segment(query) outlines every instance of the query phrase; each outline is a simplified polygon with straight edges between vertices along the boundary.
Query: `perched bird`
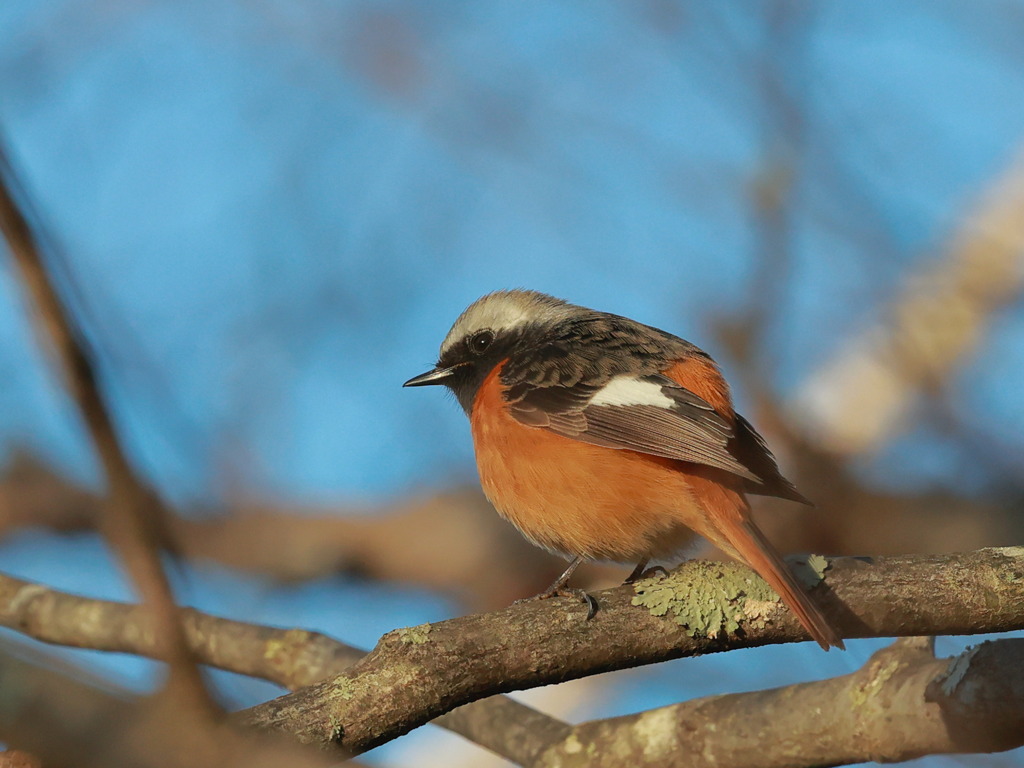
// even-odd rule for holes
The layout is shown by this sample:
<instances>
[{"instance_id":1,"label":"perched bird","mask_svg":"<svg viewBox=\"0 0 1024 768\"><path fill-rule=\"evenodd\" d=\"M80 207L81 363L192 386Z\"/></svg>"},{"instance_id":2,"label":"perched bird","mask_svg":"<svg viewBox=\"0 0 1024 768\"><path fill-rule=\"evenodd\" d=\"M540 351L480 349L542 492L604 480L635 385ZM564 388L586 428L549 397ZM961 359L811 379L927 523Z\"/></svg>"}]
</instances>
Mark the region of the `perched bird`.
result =
<instances>
[{"instance_id":1,"label":"perched bird","mask_svg":"<svg viewBox=\"0 0 1024 768\"><path fill-rule=\"evenodd\" d=\"M842 640L750 516L747 492L809 503L780 472L764 440L732 406L728 386L712 358L695 345L666 332L623 317L584 308L536 291L514 290L491 293L474 302L458 318L443 341L435 369L407 381L404 386L445 385L452 390L469 417L482 487L493 506L531 541L572 561L566 571L542 596L562 595L573 571L584 559L638 563L629 580L640 577L648 560L672 557L697 533L759 573L778 592L808 632L824 648L843 647Z\"/></svg>"}]
</instances>

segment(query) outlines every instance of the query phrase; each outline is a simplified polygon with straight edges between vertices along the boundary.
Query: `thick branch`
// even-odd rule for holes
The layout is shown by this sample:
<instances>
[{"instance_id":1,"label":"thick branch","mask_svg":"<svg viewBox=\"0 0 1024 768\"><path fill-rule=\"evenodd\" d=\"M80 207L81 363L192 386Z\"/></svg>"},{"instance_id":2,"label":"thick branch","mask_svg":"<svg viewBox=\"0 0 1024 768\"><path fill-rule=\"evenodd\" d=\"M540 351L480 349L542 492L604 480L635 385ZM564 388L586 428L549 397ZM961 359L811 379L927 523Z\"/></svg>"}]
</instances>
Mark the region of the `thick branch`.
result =
<instances>
[{"instance_id":1,"label":"thick branch","mask_svg":"<svg viewBox=\"0 0 1024 768\"><path fill-rule=\"evenodd\" d=\"M596 593L601 609L593 620L585 621L585 607L566 597L389 633L370 654L344 674L240 713L239 720L254 726L288 731L305 741L360 751L390 740L461 704L498 693L553 683L601 672L702 653L808 639L798 623L778 600L747 599L747 594L760 591L750 571L735 564L690 562L676 570L671 579L659 585L664 599L651 610L635 603L633 586ZM826 587L815 590L828 616L844 637L952 634L1007 631L1024 628L1024 548L1007 548L952 555L890 557L874 560L843 558L833 560ZM676 622L692 604L695 590L707 590L710 583L732 598L722 608L726 618L737 617L741 634L727 634L724 627L701 627L717 636L707 637ZM652 589L652 582L641 582L636 589Z\"/></svg>"},{"instance_id":2,"label":"thick branch","mask_svg":"<svg viewBox=\"0 0 1024 768\"><path fill-rule=\"evenodd\" d=\"M184 607L180 612L187 642L196 659L211 666L271 681L292 690L341 673L364 656L365 652L321 634L299 629L285 630L216 617ZM139 606L81 597L0 574L0 624L42 641L60 645L159 657L151 615ZM499 696L466 705L438 719L434 723L519 763L527 763L547 745L566 736L570 726L511 699Z\"/></svg>"},{"instance_id":3,"label":"thick branch","mask_svg":"<svg viewBox=\"0 0 1024 768\"><path fill-rule=\"evenodd\" d=\"M939 621L929 632L964 632L1013 629L1024 624L1021 585L1024 580L1024 550L990 550L956 556L887 559L873 563L854 560L837 561L827 581L848 606L845 623L855 634L912 632L925 622ZM319 634L297 630L282 630L225 620L183 608L185 632L193 651L205 663L296 687L347 669L362 652ZM45 641L76 646L153 655L152 623L137 607L69 595L7 577L0 577L0 623ZM437 722L521 764L534 764L542 753L574 748L581 738L594 738L596 724L583 724L573 731L566 725L504 697L495 697L458 708ZM594 623L614 613L631 622L644 655L632 663L647 661L656 653L666 657L737 644L698 642L656 619L654 633L645 609L620 604L625 588L601 594L602 611ZM751 631L747 640L766 642L800 638L796 625L772 603L742 606L768 625ZM574 606L558 601L516 607L490 617L469 617L485 621L504 616L506 625L523 625L524 614L554 609L554 620L566 626L570 635L590 628L578 620ZM510 635L489 658L485 641L471 651L473 656L500 660L508 655L508 644L524 643L520 653L539 667L549 648L524 639L514 626L499 637ZM444 635L466 620L392 633L408 644L427 646L446 642ZM747 578L744 570L694 563L689 566L699 572ZM934 602L933 608L923 612L907 608L916 600ZM764 706L742 697L737 699L736 707ZM681 637L677 651L663 647L675 637ZM588 672L567 668L563 676L579 676ZM778 623L775 640L766 630ZM630 659L617 661L616 666L630 666ZM680 600L691 600L693 596L682 592ZM844 611L834 599L837 616ZM986 612L987 603L999 609ZM915 581L927 587L915 590Z\"/></svg>"},{"instance_id":4,"label":"thick branch","mask_svg":"<svg viewBox=\"0 0 1024 768\"><path fill-rule=\"evenodd\" d=\"M628 716L580 724L536 761L536 766L645 766L697 768L728 765L732 768L794 768L867 762L897 762L932 754L994 752L1024 746L1024 639L1008 639L986 644L951 659L935 660L928 644L915 637L881 650L857 673L827 680L750 693L711 697Z\"/></svg>"}]
</instances>

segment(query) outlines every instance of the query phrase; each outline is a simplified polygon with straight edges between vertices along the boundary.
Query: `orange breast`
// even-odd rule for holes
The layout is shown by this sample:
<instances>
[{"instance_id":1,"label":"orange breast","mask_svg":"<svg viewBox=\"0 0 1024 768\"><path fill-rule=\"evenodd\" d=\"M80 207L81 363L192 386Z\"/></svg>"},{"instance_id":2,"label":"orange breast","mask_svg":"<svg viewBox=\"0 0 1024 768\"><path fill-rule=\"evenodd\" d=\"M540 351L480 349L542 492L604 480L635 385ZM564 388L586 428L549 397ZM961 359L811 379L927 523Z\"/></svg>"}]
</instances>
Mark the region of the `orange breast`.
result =
<instances>
[{"instance_id":1,"label":"orange breast","mask_svg":"<svg viewBox=\"0 0 1024 768\"><path fill-rule=\"evenodd\" d=\"M521 425L509 414L502 396L499 365L479 389L470 417L482 485L491 502L529 538L543 547L571 556L632 562L671 555L687 540L690 528L709 539L728 553L753 567L784 599L813 638L825 648L843 643L820 609L803 590L783 560L748 516L749 508L738 479L727 472L690 463L582 443L540 428ZM701 358L676 362L663 372L704 399L729 421L734 418L727 386L714 364Z\"/></svg>"},{"instance_id":2,"label":"orange breast","mask_svg":"<svg viewBox=\"0 0 1024 768\"><path fill-rule=\"evenodd\" d=\"M528 538L549 550L573 556L628 562L650 557L665 557L679 550L692 536L691 530L713 536L705 515L691 495L684 463L633 452L582 443L541 428L524 426L509 414L502 396L498 366L480 387L470 417L481 484L492 504Z\"/></svg>"}]
</instances>

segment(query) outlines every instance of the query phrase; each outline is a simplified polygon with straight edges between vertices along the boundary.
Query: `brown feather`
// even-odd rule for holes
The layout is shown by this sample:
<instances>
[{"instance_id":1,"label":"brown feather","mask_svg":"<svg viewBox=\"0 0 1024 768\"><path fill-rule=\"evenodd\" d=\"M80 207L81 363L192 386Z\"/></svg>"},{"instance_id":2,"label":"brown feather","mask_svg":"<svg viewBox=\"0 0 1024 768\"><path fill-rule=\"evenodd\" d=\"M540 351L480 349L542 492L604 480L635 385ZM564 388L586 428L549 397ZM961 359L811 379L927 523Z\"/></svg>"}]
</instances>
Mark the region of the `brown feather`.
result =
<instances>
[{"instance_id":1,"label":"brown feather","mask_svg":"<svg viewBox=\"0 0 1024 768\"><path fill-rule=\"evenodd\" d=\"M694 530L758 572L780 595L812 637L824 647L843 647L842 640L775 550L751 520L744 491L766 492L790 498L801 497L781 475L767 446L748 423L733 412L728 386L709 357L694 351L661 372L685 392L682 411L646 406L599 406L588 409L586 403L599 386L593 381L561 388L542 377L535 384L501 374L509 360L501 361L480 381L469 411L482 487L496 509L537 545L569 556L630 562L671 556L690 540ZM658 452L674 439L686 453L668 457ZM626 410L629 422L602 421L603 414ZM533 386L552 388L539 393Z\"/></svg>"},{"instance_id":2,"label":"brown feather","mask_svg":"<svg viewBox=\"0 0 1024 768\"><path fill-rule=\"evenodd\" d=\"M710 357L690 356L677 362L665 371L665 375L683 387L695 393L713 406L719 414L728 419L733 433L726 447L733 458L746 469L747 473L733 473L753 481L743 484L743 490L752 494L776 497L812 505L780 471L773 455L764 439L743 416L734 412L731 402L728 385Z\"/></svg>"},{"instance_id":3,"label":"brown feather","mask_svg":"<svg viewBox=\"0 0 1024 768\"><path fill-rule=\"evenodd\" d=\"M844 648L843 642L815 602L799 583L792 571L774 547L751 519L749 506L742 492L730 486L738 481L719 471L695 465L688 474L687 482L707 515L711 533L703 534L724 551L754 569L782 598L814 640L826 650L830 647Z\"/></svg>"}]
</instances>

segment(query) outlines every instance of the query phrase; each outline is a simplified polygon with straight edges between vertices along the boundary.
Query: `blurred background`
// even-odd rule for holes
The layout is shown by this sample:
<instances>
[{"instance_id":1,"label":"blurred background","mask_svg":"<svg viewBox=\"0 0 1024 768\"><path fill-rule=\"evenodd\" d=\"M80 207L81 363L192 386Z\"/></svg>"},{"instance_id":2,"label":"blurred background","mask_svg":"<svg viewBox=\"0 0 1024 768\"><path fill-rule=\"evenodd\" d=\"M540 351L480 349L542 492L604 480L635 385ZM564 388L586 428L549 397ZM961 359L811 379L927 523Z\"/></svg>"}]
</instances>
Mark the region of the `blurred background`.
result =
<instances>
[{"instance_id":1,"label":"blurred background","mask_svg":"<svg viewBox=\"0 0 1024 768\"><path fill-rule=\"evenodd\" d=\"M783 550L852 554L955 551L1024 541L1024 310L1024 2L901 2L532 2L500 3L291 0L7 0L0 5L0 130L45 234L51 265L99 357L102 381L135 464L174 503L185 561L175 575L180 601L223 616L319 630L368 649L387 630L495 607L543 589L564 564L530 547L490 509L477 488L468 424L454 401L435 390L401 390L401 382L429 367L451 322L470 301L493 289L527 286L663 328L703 346L721 363L741 409L769 439L784 469L817 508L762 501L757 514ZM132 600L131 591L95 530L99 474L83 428L39 346L12 263L0 260L0 569L89 596ZM824 654L812 644L745 651L621 672L528 693L531 704L573 722L635 711L694 697L781 685L854 671L885 641L851 641L849 652ZM501 765L500 759L430 726L366 756L382 765ZM124 686L145 691L159 679L158 667L136 658L52 649ZM217 689L232 708L279 694L270 684L218 672ZM1024 765L1020 750L986 758L930 758L923 764ZM580 572L583 586L617 584L630 568L602 565ZM969 639L941 638L939 654L957 653Z\"/></svg>"}]
</instances>

